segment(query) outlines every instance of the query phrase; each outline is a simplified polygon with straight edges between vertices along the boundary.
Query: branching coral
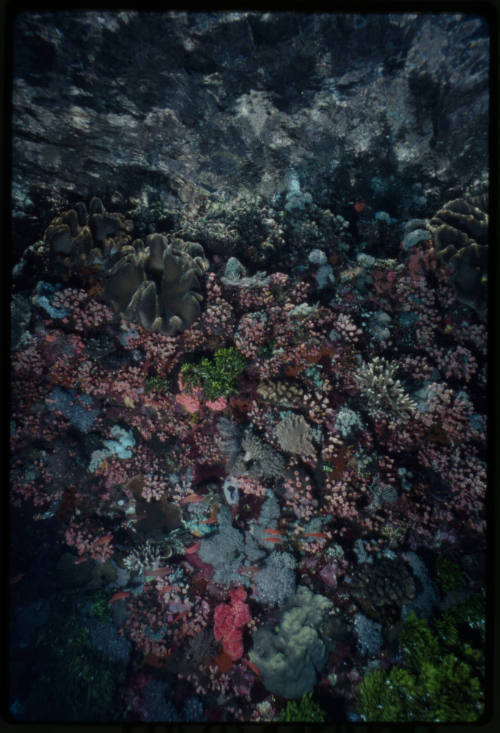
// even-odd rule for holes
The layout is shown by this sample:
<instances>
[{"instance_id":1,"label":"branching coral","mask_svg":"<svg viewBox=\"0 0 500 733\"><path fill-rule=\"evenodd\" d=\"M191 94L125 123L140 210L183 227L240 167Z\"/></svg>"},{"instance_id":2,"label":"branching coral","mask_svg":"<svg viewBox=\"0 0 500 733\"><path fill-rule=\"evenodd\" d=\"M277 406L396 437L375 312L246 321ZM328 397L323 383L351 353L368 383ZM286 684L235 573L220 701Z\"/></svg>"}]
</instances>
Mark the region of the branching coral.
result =
<instances>
[{"instance_id":1,"label":"branching coral","mask_svg":"<svg viewBox=\"0 0 500 733\"><path fill-rule=\"evenodd\" d=\"M236 381L244 370L246 365L246 361L243 355L234 347L218 349L214 354L212 359L205 358L198 364L185 363L180 369L184 384L202 387L206 397L211 401L221 396L228 396L236 391Z\"/></svg>"},{"instance_id":2,"label":"branching coral","mask_svg":"<svg viewBox=\"0 0 500 733\"><path fill-rule=\"evenodd\" d=\"M452 624L454 631L444 640L429 627L426 621L411 613L400 634L400 646L402 653L402 664L391 668L389 673L381 669L375 669L367 673L363 679L356 707L366 722L397 722L420 721L448 723L463 721L476 722L484 712L483 672L483 653L461 639L456 627Z\"/></svg>"},{"instance_id":3,"label":"branching coral","mask_svg":"<svg viewBox=\"0 0 500 733\"><path fill-rule=\"evenodd\" d=\"M131 550L131 552L123 558L122 563L129 570L138 573L157 568L162 561L168 558L172 551L162 551L159 545L148 540L145 543Z\"/></svg>"},{"instance_id":4,"label":"branching coral","mask_svg":"<svg viewBox=\"0 0 500 733\"><path fill-rule=\"evenodd\" d=\"M368 412L373 417L385 416L388 411L403 420L408 420L416 410L416 405L406 393L401 382L394 377L398 366L394 363L390 363L383 357L376 356L370 362L362 364L353 375L360 389L362 396L366 399Z\"/></svg>"},{"instance_id":5,"label":"branching coral","mask_svg":"<svg viewBox=\"0 0 500 733\"><path fill-rule=\"evenodd\" d=\"M253 478L272 478L277 479L281 477L284 471L285 463L282 456L256 435L249 429L245 434L241 446L243 451L237 458L232 467L233 472L237 475L246 473Z\"/></svg>"},{"instance_id":6,"label":"branching coral","mask_svg":"<svg viewBox=\"0 0 500 733\"><path fill-rule=\"evenodd\" d=\"M294 563L294 557L286 553L281 553L273 552L266 561L263 568L257 574L255 580L255 596L261 602L273 606L281 606L285 600L294 594L296 589L295 580L295 574L293 568L289 566Z\"/></svg>"}]
</instances>

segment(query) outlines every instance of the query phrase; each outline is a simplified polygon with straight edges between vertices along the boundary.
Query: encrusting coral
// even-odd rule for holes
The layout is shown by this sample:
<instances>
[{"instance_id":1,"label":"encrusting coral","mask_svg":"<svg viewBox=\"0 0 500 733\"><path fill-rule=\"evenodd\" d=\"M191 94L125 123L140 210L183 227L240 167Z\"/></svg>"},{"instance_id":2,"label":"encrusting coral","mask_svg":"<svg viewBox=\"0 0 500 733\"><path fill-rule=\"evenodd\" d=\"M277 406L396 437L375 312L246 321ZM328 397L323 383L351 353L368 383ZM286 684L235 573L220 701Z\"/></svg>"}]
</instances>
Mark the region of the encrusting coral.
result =
<instances>
[{"instance_id":1,"label":"encrusting coral","mask_svg":"<svg viewBox=\"0 0 500 733\"><path fill-rule=\"evenodd\" d=\"M262 400L277 406L291 408L298 407L301 405L305 395L305 391L301 385L290 379L263 380L257 387L257 392Z\"/></svg>"}]
</instances>

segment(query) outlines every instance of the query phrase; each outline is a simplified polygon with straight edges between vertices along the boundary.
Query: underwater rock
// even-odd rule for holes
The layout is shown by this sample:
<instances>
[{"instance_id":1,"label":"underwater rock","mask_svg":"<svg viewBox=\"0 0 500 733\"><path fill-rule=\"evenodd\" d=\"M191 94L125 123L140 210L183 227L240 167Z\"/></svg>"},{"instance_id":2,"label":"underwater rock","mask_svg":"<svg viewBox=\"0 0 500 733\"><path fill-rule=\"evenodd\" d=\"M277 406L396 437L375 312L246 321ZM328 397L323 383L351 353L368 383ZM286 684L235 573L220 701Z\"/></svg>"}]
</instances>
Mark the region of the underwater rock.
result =
<instances>
[{"instance_id":1,"label":"underwater rock","mask_svg":"<svg viewBox=\"0 0 500 733\"><path fill-rule=\"evenodd\" d=\"M326 203L333 192L366 189L368 202L377 210L407 212L417 205L424 216L458 180L467 187L488 168L488 112L489 34L487 18L462 13L424 14L415 13L347 15L298 13L287 19L280 13L250 12L206 14L88 11L75 13L27 13L17 18L13 30L15 53L13 69L13 200L15 248L32 240L41 211L49 214L75 200L75 191L88 198L97 188L147 215L154 207L167 218L183 209L202 213L204 201L212 196L222 210L222 220L208 211L205 246L231 255L239 240L225 222L237 220L246 244L245 224L253 225L251 206L240 205L241 215L224 218L224 208L237 194L260 195L268 203L278 194L290 199L295 189L287 184L291 158L303 190ZM279 243L279 231L274 226L268 237L260 224L254 262L265 249ZM99 228L113 226L104 213Z\"/></svg>"}]
</instances>

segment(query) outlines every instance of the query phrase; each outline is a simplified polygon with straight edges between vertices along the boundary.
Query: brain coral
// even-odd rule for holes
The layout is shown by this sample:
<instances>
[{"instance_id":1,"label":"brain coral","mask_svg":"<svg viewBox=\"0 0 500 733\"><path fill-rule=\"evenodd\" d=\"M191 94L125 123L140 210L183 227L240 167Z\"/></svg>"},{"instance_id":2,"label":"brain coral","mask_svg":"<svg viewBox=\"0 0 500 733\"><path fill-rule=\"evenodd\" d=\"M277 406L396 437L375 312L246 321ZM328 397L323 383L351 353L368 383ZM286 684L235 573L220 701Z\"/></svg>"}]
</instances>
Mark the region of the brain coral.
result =
<instances>
[{"instance_id":1,"label":"brain coral","mask_svg":"<svg viewBox=\"0 0 500 733\"><path fill-rule=\"evenodd\" d=\"M392 559L383 557L372 563L363 563L357 571L352 575L351 581L345 588L365 615L377 622L386 623L388 619L393 622L399 620L401 606L416 597L417 589L413 576L404 561L398 558Z\"/></svg>"},{"instance_id":2,"label":"brain coral","mask_svg":"<svg viewBox=\"0 0 500 733\"><path fill-rule=\"evenodd\" d=\"M475 196L469 200L455 199L446 203L428 223L433 236L435 251L442 261L453 266L453 280L457 299L481 314L485 311L487 303L487 288L488 200L486 196Z\"/></svg>"}]
</instances>

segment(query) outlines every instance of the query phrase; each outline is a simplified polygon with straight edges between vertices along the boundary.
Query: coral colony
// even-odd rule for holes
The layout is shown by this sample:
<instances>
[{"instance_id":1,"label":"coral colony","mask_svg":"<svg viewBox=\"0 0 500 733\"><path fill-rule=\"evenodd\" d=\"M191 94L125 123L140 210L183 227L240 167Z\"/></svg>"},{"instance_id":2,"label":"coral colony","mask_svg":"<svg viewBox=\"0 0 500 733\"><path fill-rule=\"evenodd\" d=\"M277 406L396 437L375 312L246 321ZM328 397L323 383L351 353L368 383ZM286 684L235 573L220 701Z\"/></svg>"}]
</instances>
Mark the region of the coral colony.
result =
<instances>
[{"instance_id":1,"label":"coral colony","mask_svg":"<svg viewBox=\"0 0 500 733\"><path fill-rule=\"evenodd\" d=\"M25 248L14 266L11 311L10 507L11 511L11 715L21 721L214 722L477 722L485 710L486 401L488 185L465 189L417 219L380 210L366 195L320 205L308 190L307 177L292 170L285 189L270 201L243 193L219 203L215 194L195 208L186 205L174 223L156 232L123 206L119 214L103 192L84 203L75 198L52 219L40 216L38 240Z\"/></svg>"},{"instance_id":2,"label":"coral colony","mask_svg":"<svg viewBox=\"0 0 500 733\"><path fill-rule=\"evenodd\" d=\"M450 201L421 229L406 225L397 261L361 254L352 263L339 247L337 234L301 258L305 273L270 263L270 272L249 273L234 255L211 263L200 244L156 234L134 240L132 220L106 210L97 198L62 213L48 226L42 239L25 252L23 269L43 260L48 275L14 296L12 307L11 503L16 523L47 524L58 549L53 568L58 600L28 599L21 605L27 644L38 644L36 675L16 692L19 715L28 719L112 719L153 721L392 720L475 720L482 711L484 615L480 559L485 543L485 299L487 218L484 199ZM13 587L23 580L13 558ZM366 205L359 215L374 218Z\"/></svg>"}]
</instances>

